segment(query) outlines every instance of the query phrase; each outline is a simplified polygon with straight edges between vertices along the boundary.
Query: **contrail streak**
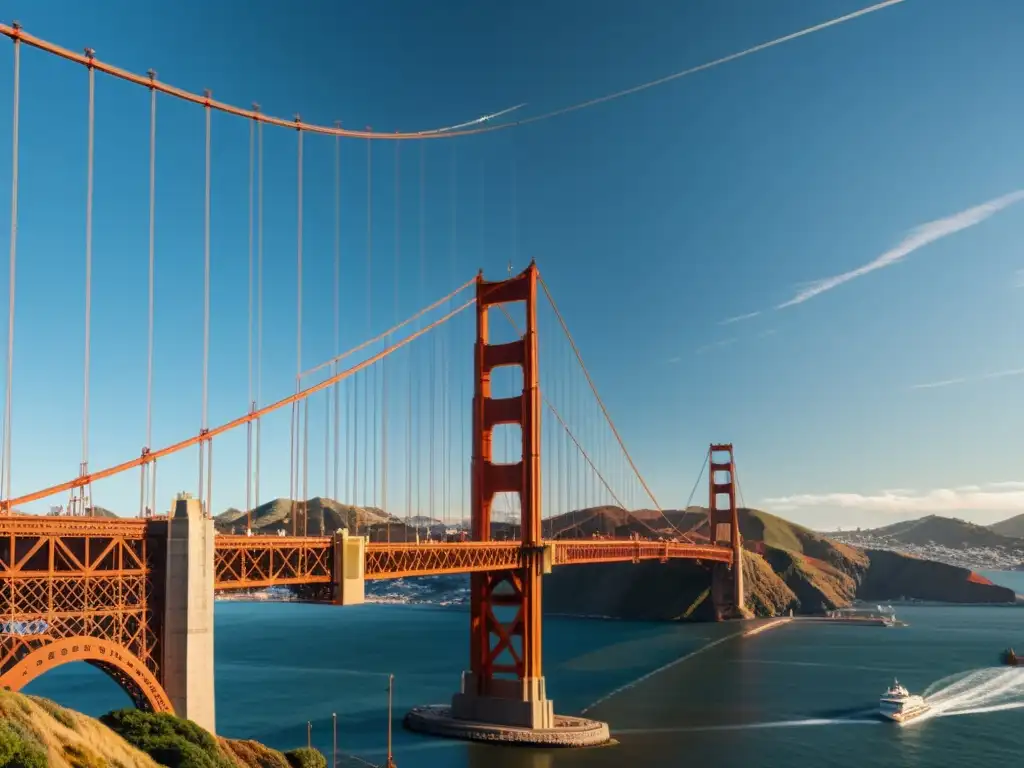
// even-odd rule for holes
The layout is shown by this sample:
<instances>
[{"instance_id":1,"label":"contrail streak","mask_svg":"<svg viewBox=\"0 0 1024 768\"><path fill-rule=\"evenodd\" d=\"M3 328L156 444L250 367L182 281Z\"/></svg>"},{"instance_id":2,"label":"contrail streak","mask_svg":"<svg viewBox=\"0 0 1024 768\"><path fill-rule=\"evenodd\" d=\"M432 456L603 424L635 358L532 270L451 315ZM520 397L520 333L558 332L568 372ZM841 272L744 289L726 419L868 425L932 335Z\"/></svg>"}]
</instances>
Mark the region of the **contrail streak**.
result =
<instances>
[{"instance_id":1,"label":"contrail streak","mask_svg":"<svg viewBox=\"0 0 1024 768\"><path fill-rule=\"evenodd\" d=\"M526 103L522 103L515 106L469 121L455 125L422 132L423 134L440 133L449 132L471 127L480 124L485 123L526 106Z\"/></svg>"},{"instance_id":2,"label":"contrail streak","mask_svg":"<svg viewBox=\"0 0 1024 768\"><path fill-rule=\"evenodd\" d=\"M782 309L799 304L854 279L897 263L918 249L963 230L978 225L997 213L1024 199L1024 190L1018 190L941 219L926 223L909 232L898 244L873 260L861 266L843 273L815 281L798 292L796 296L776 307Z\"/></svg>"},{"instance_id":3,"label":"contrail streak","mask_svg":"<svg viewBox=\"0 0 1024 768\"><path fill-rule=\"evenodd\" d=\"M524 125L548 119L617 99L701 72L823 30L855 19L906 1L904 0L887 0L876 4L746 49L642 84L536 116L517 121L484 128L478 132L486 132Z\"/></svg>"}]
</instances>

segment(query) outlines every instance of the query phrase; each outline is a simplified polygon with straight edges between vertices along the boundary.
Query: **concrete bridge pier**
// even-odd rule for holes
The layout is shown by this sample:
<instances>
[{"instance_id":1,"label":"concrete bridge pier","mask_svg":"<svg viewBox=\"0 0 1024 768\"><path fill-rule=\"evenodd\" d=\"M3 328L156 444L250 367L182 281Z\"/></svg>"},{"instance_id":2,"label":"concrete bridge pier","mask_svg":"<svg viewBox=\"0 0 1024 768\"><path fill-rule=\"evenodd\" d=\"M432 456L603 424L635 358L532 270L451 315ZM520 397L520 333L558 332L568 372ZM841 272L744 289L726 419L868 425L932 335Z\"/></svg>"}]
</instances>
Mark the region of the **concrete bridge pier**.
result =
<instances>
[{"instance_id":1,"label":"concrete bridge pier","mask_svg":"<svg viewBox=\"0 0 1024 768\"><path fill-rule=\"evenodd\" d=\"M162 681L177 716L189 719L210 732L215 734L214 658L214 524L212 519L204 516L200 501L187 494L179 494L167 525L167 544L165 570Z\"/></svg>"},{"instance_id":2,"label":"concrete bridge pier","mask_svg":"<svg viewBox=\"0 0 1024 768\"><path fill-rule=\"evenodd\" d=\"M335 532L333 543L333 604L338 605L356 605L365 603L365 554L367 537L350 536L347 530L343 528Z\"/></svg>"}]
</instances>

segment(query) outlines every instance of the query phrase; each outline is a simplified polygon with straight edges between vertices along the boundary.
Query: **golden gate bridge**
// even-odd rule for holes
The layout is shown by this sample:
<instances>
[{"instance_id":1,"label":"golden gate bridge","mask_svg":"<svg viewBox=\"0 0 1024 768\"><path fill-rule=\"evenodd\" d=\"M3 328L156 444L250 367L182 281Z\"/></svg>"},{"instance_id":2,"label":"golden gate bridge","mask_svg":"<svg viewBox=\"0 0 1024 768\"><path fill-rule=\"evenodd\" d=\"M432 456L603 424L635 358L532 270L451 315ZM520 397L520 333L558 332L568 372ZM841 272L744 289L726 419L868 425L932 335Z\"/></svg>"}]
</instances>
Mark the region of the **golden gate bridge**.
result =
<instances>
[{"instance_id":1,"label":"golden gate bridge","mask_svg":"<svg viewBox=\"0 0 1024 768\"><path fill-rule=\"evenodd\" d=\"M542 578L556 566L689 558L707 564L712 574L710 594L720 618L743 614L735 461L729 443L709 447L709 512L681 528L664 510L632 459L537 264L495 282L478 275L399 321L398 148L403 142L458 138L487 128L388 133L342 129L277 118L191 93L101 62L90 49L78 54L24 33L18 25L0 27L14 43L8 349L0 481L0 685L17 690L54 666L84 660L113 677L140 707L178 713L213 731L213 592L288 586L309 600L346 605L363 602L365 580L461 573L470 574L470 660L450 709L414 711L410 726L447 735L576 745L608 739L607 725L555 715L544 685L542 658ZM21 53L25 46L83 67L88 73L88 113L82 457L78 469L40 489L12 490L16 268L18 251L19 147ZM148 306L146 448L110 466L93 467L89 455L93 205L96 72L150 91ZM304 139L367 141L367 303L372 327L372 144L395 141L394 325L309 370L303 368ZM201 428L161 448L153 445L157 98L181 100L205 112L203 343ZM246 407L233 419L214 425L209 419L212 116L249 122L249 377ZM294 391L268 402L262 397L264 128L292 131L296 137L296 370ZM227 527L245 522L244 535L214 530L214 444L236 430L246 433L245 508ZM262 425L289 411L289 489L280 518L261 518ZM310 452L310 412L323 423L323 496L349 497L348 517L333 530L310 531ZM167 514L157 514L157 467L183 451L197 454L196 498L180 494ZM134 520L101 515L93 498L104 482L133 471L139 474L139 515ZM623 514L616 538L598 538L587 528L586 511L607 506ZM334 331L339 347L339 195L334 208ZM68 515L22 515L21 507L68 494ZM446 535L420 540L422 520L443 522ZM420 231L423 227L423 167L420 163ZM469 535L452 535L467 515ZM427 262L420 236L420 272ZM494 519L503 504L506 524Z\"/></svg>"}]
</instances>

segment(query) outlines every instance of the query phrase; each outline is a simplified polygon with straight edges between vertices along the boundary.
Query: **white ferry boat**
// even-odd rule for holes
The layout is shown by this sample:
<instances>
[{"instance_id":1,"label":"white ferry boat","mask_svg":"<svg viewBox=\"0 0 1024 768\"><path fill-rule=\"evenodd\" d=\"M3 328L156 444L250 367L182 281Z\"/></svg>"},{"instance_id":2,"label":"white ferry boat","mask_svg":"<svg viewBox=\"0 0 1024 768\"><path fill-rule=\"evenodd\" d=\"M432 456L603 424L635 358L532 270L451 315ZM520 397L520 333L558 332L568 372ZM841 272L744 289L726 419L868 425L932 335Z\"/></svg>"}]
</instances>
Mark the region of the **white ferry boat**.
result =
<instances>
[{"instance_id":1,"label":"white ferry boat","mask_svg":"<svg viewBox=\"0 0 1024 768\"><path fill-rule=\"evenodd\" d=\"M901 724L917 717L927 712L930 708L925 702L921 695L911 695L906 688L899 684L898 680L894 680L893 685L880 697L879 712L883 717Z\"/></svg>"}]
</instances>

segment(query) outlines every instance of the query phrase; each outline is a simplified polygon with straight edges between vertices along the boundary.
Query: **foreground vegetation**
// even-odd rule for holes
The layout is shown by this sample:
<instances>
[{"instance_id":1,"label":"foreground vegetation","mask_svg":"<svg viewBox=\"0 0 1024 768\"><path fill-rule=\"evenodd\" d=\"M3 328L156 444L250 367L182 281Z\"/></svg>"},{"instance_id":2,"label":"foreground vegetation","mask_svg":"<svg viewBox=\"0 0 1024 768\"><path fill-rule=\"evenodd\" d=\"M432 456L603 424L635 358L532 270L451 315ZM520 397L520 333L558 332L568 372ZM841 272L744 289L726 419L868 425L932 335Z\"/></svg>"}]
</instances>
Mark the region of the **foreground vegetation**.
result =
<instances>
[{"instance_id":1,"label":"foreground vegetation","mask_svg":"<svg viewBox=\"0 0 1024 768\"><path fill-rule=\"evenodd\" d=\"M303 748L281 753L254 741L223 739L212 735L192 722L169 715L149 713L133 709L123 709L105 715L98 721L41 698L0 690L0 768L223 768L326 768L327 760L319 751Z\"/></svg>"}]
</instances>

